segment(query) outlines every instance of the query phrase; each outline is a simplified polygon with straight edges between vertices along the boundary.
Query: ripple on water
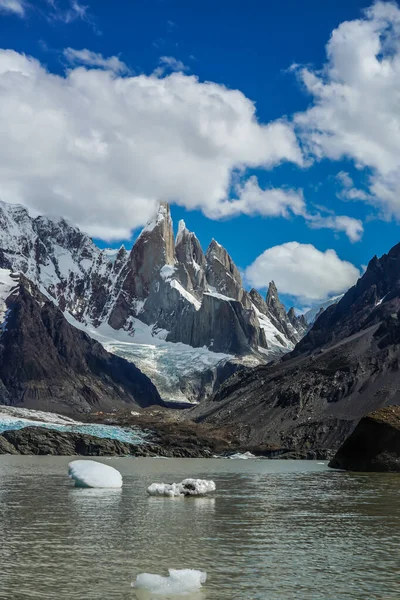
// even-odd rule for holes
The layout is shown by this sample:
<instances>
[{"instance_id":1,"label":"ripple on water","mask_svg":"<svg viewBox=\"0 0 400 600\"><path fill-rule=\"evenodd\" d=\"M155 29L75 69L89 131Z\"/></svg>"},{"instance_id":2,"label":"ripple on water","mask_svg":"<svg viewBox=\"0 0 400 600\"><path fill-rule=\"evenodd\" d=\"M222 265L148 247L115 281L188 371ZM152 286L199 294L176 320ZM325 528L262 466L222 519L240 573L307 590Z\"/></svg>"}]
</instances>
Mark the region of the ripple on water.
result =
<instances>
[{"instance_id":1,"label":"ripple on water","mask_svg":"<svg viewBox=\"0 0 400 600\"><path fill-rule=\"evenodd\" d=\"M130 459L106 461L121 470L125 482L122 490L85 490L73 488L66 475L68 459L57 457L1 457L0 459L0 525L3 541L0 546L1 576L0 598L84 600L136 599L135 591L129 586L137 574L145 572L167 574L168 568L193 568L208 572L208 580L202 594L208 600L398 600L400 507L398 501L398 477L385 474L365 476L328 471L325 466L314 463L279 461L172 460ZM145 490L153 480L180 481L190 476L213 479L218 487L214 496L205 498L149 498Z\"/></svg>"}]
</instances>

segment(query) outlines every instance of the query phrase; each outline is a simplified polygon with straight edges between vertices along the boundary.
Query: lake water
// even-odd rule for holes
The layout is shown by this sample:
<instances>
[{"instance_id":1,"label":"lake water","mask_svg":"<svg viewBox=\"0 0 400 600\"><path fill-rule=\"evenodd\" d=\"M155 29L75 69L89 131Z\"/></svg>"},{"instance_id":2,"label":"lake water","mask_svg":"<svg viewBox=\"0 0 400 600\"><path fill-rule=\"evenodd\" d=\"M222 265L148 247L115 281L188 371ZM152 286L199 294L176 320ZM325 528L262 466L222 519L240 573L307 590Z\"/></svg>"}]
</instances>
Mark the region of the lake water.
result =
<instances>
[{"instance_id":1,"label":"lake water","mask_svg":"<svg viewBox=\"0 0 400 600\"><path fill-rule=\"evenodd\" d=\"M186 596L187 600L398 600L400 596L400 476L393 474L352 474L330 471L323 463L300 461L111 459L99 461L119 468L125 478L123 490L76 490L66 475L69 459L62 457L24 457L0 456L0 598L10 600L38 599L93 600L134 600L138 597L130 584L140 572L167 574L167 568L194 568L208 571L208 580L201 594ZM155 481L167 482L178 481L190 476L214 479L218 490L211 498L151 498L146 495L146 486Z\"/></svg>"}]
</instances>

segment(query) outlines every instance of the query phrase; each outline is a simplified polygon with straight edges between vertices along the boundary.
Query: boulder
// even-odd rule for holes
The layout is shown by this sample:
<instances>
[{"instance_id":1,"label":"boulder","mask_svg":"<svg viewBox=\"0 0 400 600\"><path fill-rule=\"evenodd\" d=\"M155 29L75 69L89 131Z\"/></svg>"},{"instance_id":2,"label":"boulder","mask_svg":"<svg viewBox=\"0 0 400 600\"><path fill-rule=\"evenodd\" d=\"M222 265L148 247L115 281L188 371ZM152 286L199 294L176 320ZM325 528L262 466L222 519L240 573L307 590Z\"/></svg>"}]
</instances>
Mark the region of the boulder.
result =
<instances>
[{"instance_id":1,"label":"boulder","mask_svg":"<svg viewBox=\"0 0 400 600\"><path fill-rule=\"evenodd\" d=\"M331 468L353 471L384 472L400 472L400 406L389 406L378 410L369 414L361 420L354 431L345 441L329 464Z\"/></svg>"}]
</instances>

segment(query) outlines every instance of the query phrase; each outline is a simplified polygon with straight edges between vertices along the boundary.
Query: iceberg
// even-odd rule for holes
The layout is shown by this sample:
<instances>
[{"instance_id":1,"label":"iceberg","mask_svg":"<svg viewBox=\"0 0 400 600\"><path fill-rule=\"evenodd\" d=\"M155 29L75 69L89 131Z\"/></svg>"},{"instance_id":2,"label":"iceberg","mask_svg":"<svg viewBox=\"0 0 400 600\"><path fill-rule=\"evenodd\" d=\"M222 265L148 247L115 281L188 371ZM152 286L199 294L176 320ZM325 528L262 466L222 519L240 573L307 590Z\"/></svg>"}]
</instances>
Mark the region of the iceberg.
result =
<instances>
[{"instance_id":1,"label":"iceberg","mask_svg":"<svg viewBox=\"0 0 400 600\"><path fill-rule=\"evenodd\" d=\"M154 483L149 486L147 492L150 496L173 497L203 496L204 495L216 491L216 486L215 481L198 479L186 479L181 482L169 484L161 483Z\"/></svg>"},{"instance_id":2,"label":"iceberg","mask_svg":"<svg viewBox=\"0 0 400 600\"><path fill-rule=\"evenodd\" d=\"M193 592L197 592L207 580L207 573L198 570L190 569L182 569L180 570L168 569L169 573L168 577L147 573L143 573L138 575L135 582L131 586L138 590L143 590L160 596L183 595Z\"/></svg>"},{"instance_id":3,"label":"iceberg","mask_svg":"<svg viewBox=\"0 0 400 600\"><path fill-rule=\"evenodd\" d=\"M69 463L68 476L75 481L75 487L88 488L122 488L122 477L119 471L113 467L89 460L77 460Z\"/></svg>"},{"instance_id":4,"label":"iceberg","mask_svg":"<svg viewBox=\"0 0 400 600\"><path fill-rule=\"evenodd\" d=\"M237 459L241 460L256 459L257 457L253 454L250 452L247 452L243 453L237 453L229 456L229 459Z\"/></svg>"}]
</instances>

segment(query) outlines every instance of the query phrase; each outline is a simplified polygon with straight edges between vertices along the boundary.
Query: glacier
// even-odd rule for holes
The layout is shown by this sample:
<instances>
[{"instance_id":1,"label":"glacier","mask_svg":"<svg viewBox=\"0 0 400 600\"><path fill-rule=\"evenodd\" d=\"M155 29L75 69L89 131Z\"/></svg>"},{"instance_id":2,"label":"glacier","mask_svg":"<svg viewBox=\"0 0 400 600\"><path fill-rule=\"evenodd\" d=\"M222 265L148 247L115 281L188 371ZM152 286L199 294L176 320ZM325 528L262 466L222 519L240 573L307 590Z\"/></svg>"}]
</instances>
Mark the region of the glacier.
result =
<instances>
[{"instance_id":1,"label":"glacier","mask_svg":"<svg viewBox=\"0 0 400 600\"><path fill-rule=\"evenodd\" d=\"M138 428L125 428L116 426L99 424L86 424L54 413L4 406L0 406L0 434L5 431L14 430L18 430L27 427L41 427L62 432L66 432L86 434L101 438L112 439L127 443L138 444L144 444L148 443L148 434Z\"/></svg>"},{"instance_id":2,"label":"glacier","mask_svg":"<svg viewBox=\"0 0 400 600\"><path fill-rule=\"evenodd\" d=\"M106 350L134 363L138 368L150 378L157 388L163 400L173 403L193 403L193 401L180 387L183 378L194 379L201 376L207 369L213 369L227 361L233 359L233 355L213 352L206 347L197 348L181 343L166 342L163 338L163 331L154 332L153 328L136 319L132 318L132 331L116 330L107 324L103 324L97 327L79 322L66 311L64 315L70 323L101 343ZM249 365L258 364L257 360L249 356L247 361Z\"/></svg>"}]
</instances>

